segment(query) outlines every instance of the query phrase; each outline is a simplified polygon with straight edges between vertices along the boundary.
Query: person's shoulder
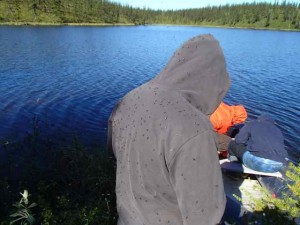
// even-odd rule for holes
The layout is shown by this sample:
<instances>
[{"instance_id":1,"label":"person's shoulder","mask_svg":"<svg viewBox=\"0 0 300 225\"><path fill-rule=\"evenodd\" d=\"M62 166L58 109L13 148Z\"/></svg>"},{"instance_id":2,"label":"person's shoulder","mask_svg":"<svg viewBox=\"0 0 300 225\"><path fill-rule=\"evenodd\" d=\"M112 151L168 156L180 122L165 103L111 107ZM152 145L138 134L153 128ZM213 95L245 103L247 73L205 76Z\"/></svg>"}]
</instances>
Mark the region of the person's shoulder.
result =
<instances>
[{"instance_id":1,"label":"person's shoulder","mask_svg":"<svg viewBox=\"0 0 300 225\"><path fill-rule=\"evenodd\" d=\"M174 118L174 125L178 128L176 129L184 130L188 133L191 133L195 135L206 131L211 130L213 131L213 127L209 119L209 117L200 112L196 113L190 112L185 113L179 112L177 112Z\"/></svg>"}]
</instances>

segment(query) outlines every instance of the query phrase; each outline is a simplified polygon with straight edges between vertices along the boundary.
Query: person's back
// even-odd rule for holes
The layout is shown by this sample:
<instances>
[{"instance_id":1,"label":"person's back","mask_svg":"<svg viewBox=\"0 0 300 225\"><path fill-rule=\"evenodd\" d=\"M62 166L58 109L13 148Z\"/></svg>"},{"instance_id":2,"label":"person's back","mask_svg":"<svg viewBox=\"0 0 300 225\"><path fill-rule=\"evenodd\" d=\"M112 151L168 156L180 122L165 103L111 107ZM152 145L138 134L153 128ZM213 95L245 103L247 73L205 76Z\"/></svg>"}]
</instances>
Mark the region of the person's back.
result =
<instances>
[{"instance_id":1,"label":"person's back","mask_svg":"<svg viewBox=\"0 0 300 225\"><path fill-rule=\"evenodd\" d=\"M240 151L239 155L243 155L239 157L244 164L246 166L252 169L263 172L281 172L284 178L279 180L277 177L261 176L257 176L261 184L277 197L281 198L283 193L284 192L288 193L289 191L285 177L285 171L287 167L287 163L286 159L288 155L285 149L284 144L284 140L283 135L281 131L275 124L273 119L269 116L265 115L260 115L257 119L246 124L236 136L236 142L239 143L246 144L246 151Z\"/></svg>"},{"instance_id":2,"label":"person's back","mask_svg":"<svg viewBox=\"0 0 300 225\"><path fill-rule=\"evenodd\" d=\"M192 213L203 204L203 194L222 208L221 202L215 202L221 194L222 184L218 176L207 179L199 176L203 168L216 167L217 159L204 153L199 156L195 151L205 151L209 149L202 149L198 143L205 142L210 137L214 137L207 119L203 114L195 113L189 104L175 104L181 97L169 95L164 86L154 83L150 83L129 93L122 101L114 115L115 130L114 134L117 144L115 154L118 161L117 186L116 191L118 198L118 211L121 222L119 224L137 225L144 224L169 224L180 225L185 223L190 224L188 220L194 221ZM210 217L210 211L216 209L210 208L208 204L203 207L202 220L199 224L209 224L208 220L217 220ZM215 186L219 189L219 193L211 191L203 186ZM177 197L180 193L185 202L180 202L182 209L179 208ZM198 191L189 190L193 185ZM178 187L174 188L173 183ZM201 179L205 179L205 184ZM221 216L216 213L216 217ZM203 192L199 193L202 188Z\"/></svg>"},{"instance_id":3,"label":"person's back","mask_svg":"<svg viewBox=\"0 0 300 225\"><path fill-rule=\"evenodd\" d=\"M217 41L210 36L201 36L188 41L175 55L164 70L157 77L127 94L114 109L110 117L109 136L109 141L117 160L117 177L116 184L117 206L119 217L118 225L156 225L161 224L184 225L210 225L217 224L221 219L225 206L225 198L222 177L218 159L215 141L215 136L208 117L221 101L218 97L223 98L228 88L229 82L222 53ZM220 64L209 66L217 58ZM208 82L215 85L208 88Z\"/></svg>"},{"instance_id":4,"label":"person's back","mask_svg":"<svg viewBox=\"0 0 300 225\"><path fill-rule=\"evenodd\" d=\"M272 118L266 115L262 115L256 120L250 122L245 125L236 136L236 143L242 143L247 145L247 149L254 155L260 157L269 159L280 162L285 162L285 158L287 157L287 153L284 147L284 139L282 133L279 128L275 126L274 121Z\"/></svg>"}]
</instances>

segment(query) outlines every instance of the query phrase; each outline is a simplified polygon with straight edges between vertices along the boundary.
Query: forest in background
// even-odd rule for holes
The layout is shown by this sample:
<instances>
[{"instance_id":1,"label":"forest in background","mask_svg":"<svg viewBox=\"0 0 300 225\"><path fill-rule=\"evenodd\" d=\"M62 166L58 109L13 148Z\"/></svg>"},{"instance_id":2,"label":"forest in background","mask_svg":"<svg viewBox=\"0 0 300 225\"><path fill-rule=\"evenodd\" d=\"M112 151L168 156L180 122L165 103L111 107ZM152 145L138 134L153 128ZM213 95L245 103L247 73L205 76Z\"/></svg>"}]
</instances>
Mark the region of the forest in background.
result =
<instances>
[{"instance_id":1,"label":"forest in background","mask_svg":"<svg viewBox=\"0 0 300 225\"><path fill-rule=\"evenodd\" d=\"M300 29L300 3L293 3L285 1L270 3L254 3L235 4L219 6L212 6L196 9L172 10L153 10L145 8L134 8L128 5L123 5L107 0L0 0L0 23L5 24L68 24L72 23L79 24L133 24L137 25L156 24L196 25L256 28L275 29Z\"/></svg>"}]
</instances>

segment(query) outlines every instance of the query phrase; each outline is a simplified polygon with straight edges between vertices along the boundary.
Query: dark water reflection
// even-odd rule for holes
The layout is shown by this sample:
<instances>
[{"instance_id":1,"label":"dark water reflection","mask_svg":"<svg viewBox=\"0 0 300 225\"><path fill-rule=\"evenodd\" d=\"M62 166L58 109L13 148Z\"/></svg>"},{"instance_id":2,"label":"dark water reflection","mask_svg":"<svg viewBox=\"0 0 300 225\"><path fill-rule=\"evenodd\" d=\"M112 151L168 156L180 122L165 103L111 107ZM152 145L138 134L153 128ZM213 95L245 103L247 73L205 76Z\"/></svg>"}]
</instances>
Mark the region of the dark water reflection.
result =
<instances>
[{"instance_id":1,"label":"dark water reflection","mask_svg":"<svg viewBox=\"0 0 300 225\"><path fill-rule=\"evenodd\" d=\"M154 77L163 67L174 51L185 41L196 34L211 33L220 41L224 51L232 81L231 89L226 97L225 101L231 104L245 104L251 119L262 113L273 114L285 136L287 148L293 151L299 151L300 137L299 119L300 115L300 56L300 33L292 32L268 31L191 27L146 26L132 27L9 27L1 26L0 34L0 139L13 138L21 138L32 129L32 118L38 116L43 131L48 137L58 141L67 141L70 136L76 135L83 139L86 144L98 146L106 142L107 119L112 108L119 98L130 90Z\"/></svg>"}]
</instances>

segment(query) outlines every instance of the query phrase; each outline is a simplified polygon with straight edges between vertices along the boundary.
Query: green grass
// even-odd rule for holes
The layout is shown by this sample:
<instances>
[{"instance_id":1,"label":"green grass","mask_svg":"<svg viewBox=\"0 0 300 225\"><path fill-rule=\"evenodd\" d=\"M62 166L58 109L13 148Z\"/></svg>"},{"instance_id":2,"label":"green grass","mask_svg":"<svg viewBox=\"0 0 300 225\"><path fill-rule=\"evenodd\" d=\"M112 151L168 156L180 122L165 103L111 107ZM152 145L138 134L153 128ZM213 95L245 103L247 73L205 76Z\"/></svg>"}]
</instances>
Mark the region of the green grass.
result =
<instances>
[{"instance_id":1,"label":"green grass","mask_svg":"<svg viewBox=\"0 0 300 225\"><path fill-rule=\"evenodd\" d=\"M22 26L26 25L31 26L132 26L135 24L129 23L125 24L121 23L116 23L112 24L108 23L68 23L44 22L0 22L0 25L17 26Z\"/></svg>"},{"instance_id":2,"label":"green grass","mask_svg":"<svg viewBox=\"0 0 300 225\"><path fill-rule=\"evenodd\" d=\"M27 189L29 193L29 205L36 203L34 207L30 208L30 215L34 216L34 224L53 225L116 225L118 217L116 207L115 184L116 165L113 156L107 152L105 148L93 149L85 148L77 138L68 146L58 146L52 141L42 136L36 119L32 131L22 141L0 140L1 149L7 153L7 157L0 164L0 225L9 225L15 218L9 216L16 214L16 207L20 200L20 193ZM254 224L254 221L260 221L264 224L296 224L294 219L300 216L300 166L291 166L286 175L289 180L289 193L283 194L284 199L275 199L266 192L266 197L254 202L253 208L256 212L248 224Z\"/></svg>"},{"instance_id":3,"label":"green grass","mask_svg":"<svg viewBox=\"0 0 300 225\"><path fill-rule=\"evenodd\" d=\"M32 208L32 212L35 218L35 224L64 225L115 225L117 220L117 215L115 203L115 164L113 158L107 153L105 149L93 149L94 154L90 154L91 150L81 145L79 141L75 139L71 146L59 147L49 143L49 140L44 139L35 131L23 140L18 142L2 141L2 147L8 154L8 158L0 167L0 171L5 171L6 175L0 179L0 222L1 225L7 225L14 219L8 216L15 212L13 204L19 201L21 192L28 190L30 194L30 202L38 203L36 207Z\"/></svg>"}]
</instances>

